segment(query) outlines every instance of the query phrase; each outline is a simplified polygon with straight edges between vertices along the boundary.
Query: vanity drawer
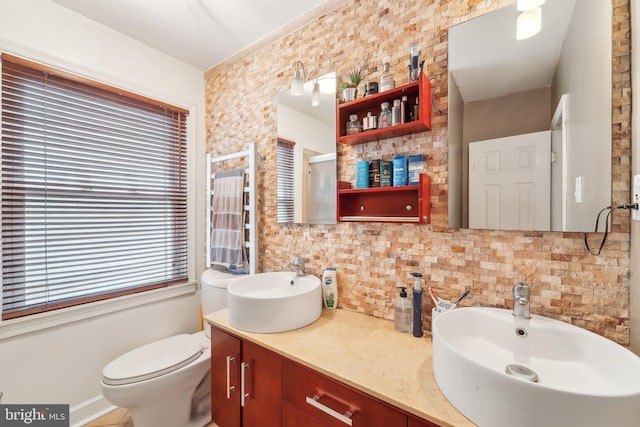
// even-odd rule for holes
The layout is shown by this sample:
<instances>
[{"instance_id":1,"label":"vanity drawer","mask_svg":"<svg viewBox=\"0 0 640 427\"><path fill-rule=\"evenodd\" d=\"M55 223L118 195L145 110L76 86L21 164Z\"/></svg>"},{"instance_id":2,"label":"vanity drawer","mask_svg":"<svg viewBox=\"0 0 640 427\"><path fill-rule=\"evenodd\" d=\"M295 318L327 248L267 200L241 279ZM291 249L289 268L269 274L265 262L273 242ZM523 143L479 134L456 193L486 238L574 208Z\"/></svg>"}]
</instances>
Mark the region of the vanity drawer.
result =
<instances>
[{"instance_id":1,"label":"vanity drawer","mask_svg":"<svg viewBox=\"0 0 640 427\"><path fill-rule=\"evenodd\" d=\"M360 427L401 427L407 425L407 416L393 407L387 405L378 400L339 382L288 360L282 360L282 399L298 409L310 415L321 423L331 427L343 427L347 426Z\"/></svg>"}]
</instances>

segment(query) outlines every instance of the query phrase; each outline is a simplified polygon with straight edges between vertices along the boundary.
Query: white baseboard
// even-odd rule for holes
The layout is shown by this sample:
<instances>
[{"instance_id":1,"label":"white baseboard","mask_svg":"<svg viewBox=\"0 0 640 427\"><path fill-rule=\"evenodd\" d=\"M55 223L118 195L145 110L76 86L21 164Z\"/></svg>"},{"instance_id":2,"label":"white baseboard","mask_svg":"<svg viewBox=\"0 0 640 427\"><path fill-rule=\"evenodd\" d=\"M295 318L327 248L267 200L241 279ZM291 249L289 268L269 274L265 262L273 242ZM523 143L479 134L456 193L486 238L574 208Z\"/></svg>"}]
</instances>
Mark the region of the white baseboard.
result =
<instances>
[{"instance_id":1,"label":"white baseboard","mask_svg":"<svg viewBox=\"0 0 640 427\"><path fill-rule=\"evenodd\" d=\"M80 427L116 409L116 406L112 405L104 396L100 395L85 401L80 404L72 406L70 409L70 427Z\"/></svg>"}]
</instances>

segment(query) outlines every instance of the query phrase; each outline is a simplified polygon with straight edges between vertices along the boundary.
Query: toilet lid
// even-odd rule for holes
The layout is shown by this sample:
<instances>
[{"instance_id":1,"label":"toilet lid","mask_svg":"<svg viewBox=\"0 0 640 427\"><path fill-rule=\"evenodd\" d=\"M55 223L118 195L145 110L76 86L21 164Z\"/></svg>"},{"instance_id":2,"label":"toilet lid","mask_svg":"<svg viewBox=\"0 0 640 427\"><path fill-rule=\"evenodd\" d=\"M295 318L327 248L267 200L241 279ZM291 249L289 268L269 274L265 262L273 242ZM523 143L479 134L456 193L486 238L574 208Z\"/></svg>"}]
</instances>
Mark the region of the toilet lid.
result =
<instances>
[{"instance_id":1,"label":"toilet lid","mask_svg":"<svg viewBox=\"0 0 640 427\"><path fill-rule=\"evenodd\" d=\"M180 334L139 347L117 358L103 368L103 383L110 385L123 385L150 379L169 373L189 364L200 356L203 351L202 339L197 339L197 335Z\"/></svg>"}]
</instances>

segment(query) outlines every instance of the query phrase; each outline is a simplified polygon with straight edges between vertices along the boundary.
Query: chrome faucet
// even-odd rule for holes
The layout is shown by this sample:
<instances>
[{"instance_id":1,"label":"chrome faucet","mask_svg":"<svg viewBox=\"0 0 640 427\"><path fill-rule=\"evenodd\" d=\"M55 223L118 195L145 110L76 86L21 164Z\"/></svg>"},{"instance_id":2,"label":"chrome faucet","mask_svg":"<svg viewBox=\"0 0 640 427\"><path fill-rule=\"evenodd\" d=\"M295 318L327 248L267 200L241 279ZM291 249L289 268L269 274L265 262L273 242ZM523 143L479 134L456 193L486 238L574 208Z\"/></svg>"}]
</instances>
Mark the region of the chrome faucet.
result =
<instances>
[{"instance_id":1,"label":"chrome faucet","mask_svg":"<svg viewBox=\"0 0 640 427\"><path fill-rule=\"evenodd\" d=\"M296 256L293 263L290 262L286 264L286 268L291 269L296 272L296 276L304 276L305 274L305 263L303 258L299 256Z\"/></svg>"},{"instance_id":2,"label":"chrome faucet","mask_svg":"<svg viewBox=\"0 0 640 427\"><path fill-rule=\"evenodd\" d=\"M524 281L514 285L513 290L513 316L523 319L531 319L530 310L530 285L528 281Z\"/></svg>"}]
</instances>

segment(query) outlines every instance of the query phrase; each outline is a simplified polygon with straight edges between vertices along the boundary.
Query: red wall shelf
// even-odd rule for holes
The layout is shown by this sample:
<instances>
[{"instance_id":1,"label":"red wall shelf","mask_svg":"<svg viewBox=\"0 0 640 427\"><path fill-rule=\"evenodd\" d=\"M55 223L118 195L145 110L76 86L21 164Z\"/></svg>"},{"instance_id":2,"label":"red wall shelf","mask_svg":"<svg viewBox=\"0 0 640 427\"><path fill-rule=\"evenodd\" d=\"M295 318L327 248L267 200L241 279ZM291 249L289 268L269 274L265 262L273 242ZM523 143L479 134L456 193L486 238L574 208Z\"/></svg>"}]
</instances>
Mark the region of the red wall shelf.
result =
<instances>
[{"instance_id":1,"label":"red wall shelf","mask_svg":"<svg viewBox=\"0 0 640 427\"><path fill-rule=\"evenodd\" d=\"M424 73L420 73L419 81L409 83L405 85L376 94L345 103L338 102L336 127L338 143L353 145L406 135L431 130L431 85L428 78ZM358 115L358 119L362 124L362 120L369 112L379 117L382 103L387 102L392 106L395 99L401 99L405 94L412 109L417 99L419 100L419 119L414 121L385 128L365 131L352 135L346 135L346 126L350 115Z\"/></svg>"},{"instance_id":2,"label":"red wall shelf","mask_svg":"<svg viewBox=\"0 0 640 427\"><path fill-rule=\"evenodd\" d=\"M337 187L337 222L382 222L413 223L430 224L430 176L421 173L419 185L415 185L395 187L377 187L362 189L352 189L349 182L339 181Z\"/></svg>"}]
</instances>

